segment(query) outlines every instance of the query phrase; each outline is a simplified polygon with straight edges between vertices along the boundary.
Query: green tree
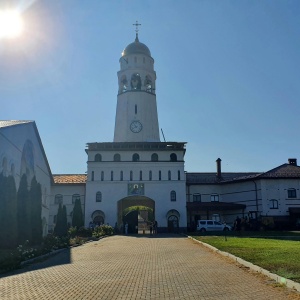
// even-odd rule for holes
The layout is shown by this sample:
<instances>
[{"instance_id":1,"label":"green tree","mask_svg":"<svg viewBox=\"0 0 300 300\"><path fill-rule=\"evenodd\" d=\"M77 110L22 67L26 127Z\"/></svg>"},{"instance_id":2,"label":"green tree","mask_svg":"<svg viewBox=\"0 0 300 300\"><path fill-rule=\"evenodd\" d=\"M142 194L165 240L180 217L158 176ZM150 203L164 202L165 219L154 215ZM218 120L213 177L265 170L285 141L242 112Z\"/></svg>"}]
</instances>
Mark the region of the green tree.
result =
<instances>
[{"instance_id":1,"label":"green tree","mask_svg":"<svg viewBox=\"0 0 300 300\"><path fill-rule=\"evenodd\" d=\"M76 199L73 211L72 222L72 226L77 228L77 229L84 226L83 212L82 211L81 203L80 199Z\"/></svg>"},{"instance_id":2,"label":"green tree","mask_svg":"<svg viewBox=\"0 0 300 300\"><path fill-rule=\"evenodd\" d=\"M17 230L17 217L16 213L17 207L17 196L15 181L13 176L4 177L3 174L0 174L0 208L1 206L0 215L0 226L1 230L0 232L1 246L7 248L14 248L17 244L18 233Z\"/></svg>"},{"instance_id":3,"label":"green tree","mask_svg":"<svg viewBox=\"0 0 300 300\"><path fill-rule=\"evenodd\" d=\"M30 202L31 206L31 226L32 244L40 244L42 240L42 220L41 216L42 212L42 194L41 187L40 183L38 183L35 176L34 176L31 182L31 187L29 193Z\"/></svg>"},{"instance_id":4,"label":"green tree","mask_svg":"<svg viewBox=\"0 0 300 300\"><path fill-rule=\"evenodd\" d=\"M3 175L3 173L1 173L0 176L0 214L0 229L1 227L0 234L0 240L3 241L4 239L4 228L6 228L6 220L5 215L6 217L5 197L5 193L4 189L5 183L4 185L5 178Z\"/></svg>"},{"instance_id":5,"label":"green tree","mask_svg":"<svg viewBox=\"0 0 300 300\"><path fill-rule=\"evenodd\" d=\"M9 176L6 178L5 191L5 203L6 201L5 209L5 213L6 225L4 230L4 237L3 244L10 248L14 248L17 244L18 238L18 232L17 217L16 213L17 209L17 194L15 181L13 176Z\"/></svg>"},{"instance_id":6,"label":"green tree","mask_svg":"<svg viewBox=\"0 0 300 300\"><path fill-rule=\"evenodd\" d=\"M68 235L67 234L67 221L66 208L64 205L63 208L61 203L60 202L58 209L58 211L56 219L56 224L54 230L54 234L60 237Z\"/></svg>"},{"instance_id":7,"label":"green tree","mask_svg":"<svg viewBox=\"0 0 300 300\"><path fill-rule=\"evenodd\" d=\"M28 186L27 181L27 177L24 173L22 176L17 194L17 211L18 233L18 239L19 243L23 243L27 240L31 241L31 209L29 193L27 186Z\"/></svg>"},{"instance_id":8,"label":"green tree","mask_svg":"<svg viewBox=\"0 0 300 300\"><path fill-rule=\"evenodd\" d=\"M67 236L68 231L67 216L67 212L65 204L63 207L62 225L62 230L65 236L66 234Z\"/></svg>"}]
</instances>

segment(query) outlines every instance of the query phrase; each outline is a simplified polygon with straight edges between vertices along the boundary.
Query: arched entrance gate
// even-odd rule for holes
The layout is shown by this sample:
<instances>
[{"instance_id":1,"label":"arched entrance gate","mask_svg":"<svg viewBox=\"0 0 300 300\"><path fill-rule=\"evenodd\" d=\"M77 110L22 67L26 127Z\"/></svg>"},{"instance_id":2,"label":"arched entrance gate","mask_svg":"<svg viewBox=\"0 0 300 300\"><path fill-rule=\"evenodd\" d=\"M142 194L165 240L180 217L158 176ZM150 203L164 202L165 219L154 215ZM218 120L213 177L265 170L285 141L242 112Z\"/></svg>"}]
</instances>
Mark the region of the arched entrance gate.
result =
<instances>
[{"instance_id":1,"label":"arched entrance gate","mask_svg":"<svg viewBox=\"0 0 300 300\"><path fill-rule=\"evenodd\" d=\"M177 210L173 209L171 210L169 210L166 216L168 223L168 232L173 233L178 233L179 231L179 226L180 214Z\"/></svg>"},{"instance_id":2,"label":"arched entrance gate","mask_svg":"<svg viewBox=\"0 0 300 300\"><path fill-rule=\"evenodd\" d=\"M128 233L139 233L148 232L150 223L154 222L155 216L155 201L150 198L143 196L130 196L122 199L118 201L118 227L121 231L121 233L124 233L124 227L127 222L128 224Z\"/></svg>"}]
</instances>

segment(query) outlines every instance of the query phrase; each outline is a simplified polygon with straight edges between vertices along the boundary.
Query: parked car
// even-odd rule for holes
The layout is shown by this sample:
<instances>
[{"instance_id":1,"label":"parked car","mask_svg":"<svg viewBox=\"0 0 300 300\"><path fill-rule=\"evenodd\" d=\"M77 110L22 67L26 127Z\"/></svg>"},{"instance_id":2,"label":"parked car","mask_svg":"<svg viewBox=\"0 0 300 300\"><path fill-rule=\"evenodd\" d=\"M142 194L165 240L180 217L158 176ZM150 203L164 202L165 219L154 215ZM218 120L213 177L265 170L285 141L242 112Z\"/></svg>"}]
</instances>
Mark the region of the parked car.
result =
<instances>
[{"instance_id":1,"label":"parked car","mask_svg":"<svg viewBox=\"0 0 300 300\"><path fill-rule=\"evenodd\" d=\"M231 226L224 223L223 224L217 221L209 220L198 220L197 225L197 230L202 232L209 231L225 231L232 230L232 228Z\"/></svg>"}]
</instances>

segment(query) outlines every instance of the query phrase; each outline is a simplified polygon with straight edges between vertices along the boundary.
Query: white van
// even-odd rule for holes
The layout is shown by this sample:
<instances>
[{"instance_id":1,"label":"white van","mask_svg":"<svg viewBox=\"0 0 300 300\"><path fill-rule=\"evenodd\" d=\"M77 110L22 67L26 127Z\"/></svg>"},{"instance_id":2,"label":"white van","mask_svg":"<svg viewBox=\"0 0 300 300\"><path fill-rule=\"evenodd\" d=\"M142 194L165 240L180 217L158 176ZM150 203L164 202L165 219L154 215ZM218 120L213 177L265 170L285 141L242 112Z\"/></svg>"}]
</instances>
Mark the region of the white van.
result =
<instances>
[{"instance_id":1,"label":"white van","mask_svg":"<svg viewBox=\"0 0 300 300\"><path fill-rule=\"evenodd\" d=\"M217 221L209 220L198 220L197 225L197 231L205 232L206 231L227 231L232 229L231 226L224 224L221 223Z\"/></svg>"}]
</instances>

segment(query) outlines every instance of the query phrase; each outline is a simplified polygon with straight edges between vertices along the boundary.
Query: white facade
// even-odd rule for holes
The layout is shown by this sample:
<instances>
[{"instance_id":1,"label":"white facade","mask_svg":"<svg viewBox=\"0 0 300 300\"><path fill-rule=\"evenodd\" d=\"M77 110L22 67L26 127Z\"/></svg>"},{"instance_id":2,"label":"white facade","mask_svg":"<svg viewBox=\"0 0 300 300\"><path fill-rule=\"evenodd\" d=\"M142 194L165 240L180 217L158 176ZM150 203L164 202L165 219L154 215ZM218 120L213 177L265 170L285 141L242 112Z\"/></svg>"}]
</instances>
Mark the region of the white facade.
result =
<instances>
[{"instance_id":1,"label":"white facade","mask_svg":"<svg viewBox=\"0 0 300 300\"><path fill-rule=\"evenodd\" d=\"M184 165L185 143L160 143L155 87L156 75L154 68L154 61L147 46L139 42L136 36L136 40L125 48L120 59L120 70L118 74L119 91L118 91L114 139L114 143L89 143L86 151L88 156L85 215L86 227L95 217L100 215L103 222L119 226L124 222L124 207L133 206L150 206L154 213L154 217L161 231L168 231L173 223L177 227L186 228L186 215L185 200L186 199ZM131 190L132 186L137 186L138 194Z\"/></svg>"},{"instance_id":2,"label":"white facade","mask_svg":"<svg viewBox=\"0 0 300 300\"><path fill-rule=\"evenodd\" d=\"M147 46L139 42L138 36L135 41L127 46L124 50L120 59L120 66L121 70L118 73L118 81L119 87L117 103L114 138L114 142L156 142L160 141L156 100L155 87L156 74L154 70L154 61Z\"/></svg>"}]
</instances>

